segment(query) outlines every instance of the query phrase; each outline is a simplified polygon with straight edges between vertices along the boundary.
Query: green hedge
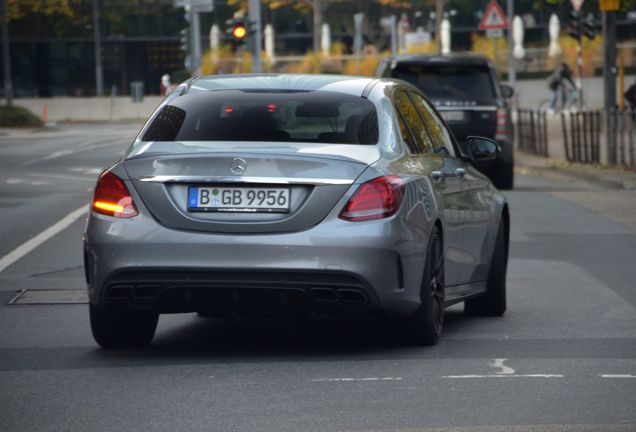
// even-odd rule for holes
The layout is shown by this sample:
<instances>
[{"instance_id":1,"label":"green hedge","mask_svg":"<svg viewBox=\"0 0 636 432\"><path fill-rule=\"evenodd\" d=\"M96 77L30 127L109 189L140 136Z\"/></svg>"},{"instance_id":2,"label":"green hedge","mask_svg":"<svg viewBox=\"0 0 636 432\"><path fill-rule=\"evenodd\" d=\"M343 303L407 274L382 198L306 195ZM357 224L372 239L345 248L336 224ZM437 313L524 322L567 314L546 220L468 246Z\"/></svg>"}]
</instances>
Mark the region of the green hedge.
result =
<instances>
[{"instance_id":1,"label":"green hedge","mask_svg":"<svg viewBox=\"0 0 636 432\"><path fill-rule=\"evenodd\" d=\"M33 114L25 108L13 106L12 107L0 106L0 127L42 127L42 123L41 119Z\"/></svg>"}]
</instances>

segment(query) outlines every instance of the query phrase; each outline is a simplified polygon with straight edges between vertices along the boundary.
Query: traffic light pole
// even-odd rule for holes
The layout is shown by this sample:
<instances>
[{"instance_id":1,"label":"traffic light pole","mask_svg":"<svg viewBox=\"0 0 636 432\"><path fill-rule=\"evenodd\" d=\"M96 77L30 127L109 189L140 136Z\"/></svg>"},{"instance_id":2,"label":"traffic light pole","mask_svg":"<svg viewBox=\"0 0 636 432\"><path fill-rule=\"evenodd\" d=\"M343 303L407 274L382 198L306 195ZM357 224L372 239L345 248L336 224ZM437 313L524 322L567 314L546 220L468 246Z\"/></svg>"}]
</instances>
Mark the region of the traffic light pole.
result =
<instances>
[{"instance_id":1,"label":"traffic light pole","mask_svg":"<svg viewBox=\"0 0 636 432\"><path fill-rule=\"evenodd\" d=\"M605 11L603 15L604 53L604 65L603 69L604 85L604 130L607 153L608 164L615 164L617 159L616 148L611 131L612 127L612 119L611 114L616 105L616 12L610 11Z\"/></svg>"},{"instance_id":2,"label":"traffic light pole","mask_svg":"<svg viewBox=\"0 0 636 432\"><path fill-rule=\"evenodd\" d=\"M193 12L192 10L190 11L191 15L191 38L192 52L191 54L192 58L191 62L192 66L192 70L191 72L195 75L201 75L201 56L200 17L198 12Z\"/></svg>"},{"instance_id":3,"label":"traffic light pole","mask_svg":"<svg viewBox=\"0 0 636 432\"><path fill-rule=\"evenodd\" d=\"M251 46L253 55L252 70L253 73L263 73L262 62L262 30L261 9L260 0L249 0L248 7L248 17L253 26L253 31L250 36L251 42Z\"/></svg>"}]
</instances>

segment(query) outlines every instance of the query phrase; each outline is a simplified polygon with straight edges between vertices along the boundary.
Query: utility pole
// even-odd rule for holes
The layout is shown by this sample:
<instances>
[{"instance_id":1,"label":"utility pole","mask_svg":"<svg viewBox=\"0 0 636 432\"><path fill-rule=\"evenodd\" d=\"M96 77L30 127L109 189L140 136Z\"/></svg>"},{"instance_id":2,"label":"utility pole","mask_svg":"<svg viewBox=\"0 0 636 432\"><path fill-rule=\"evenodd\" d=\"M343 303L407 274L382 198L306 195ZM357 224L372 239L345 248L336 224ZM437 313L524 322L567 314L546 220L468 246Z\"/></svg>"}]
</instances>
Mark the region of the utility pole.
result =
<instances>
[{"instance_id":1,"label":"utility pole","mask_svg":"<svg viewBox=\"0 0 636 432\"><path fill-rule=\"evenodd\" d=\"M441 25L443 16L445 0L436 0L435 24L435 37L437 48L438 53L441 53L442 49L441 38Z\"/></svg>"},{"instance_id":2,"label":"utility pole","mask_svg":"<svg viewBox=\"0 0 636 432\"><path fill-rule=\"evenodd\" d=\"M0 0L2 8L1 12L2 30L2 50L4 70L4 83L6 106L12 106L13 100L13 91L11 71L10 55L7 8L6 3L7 0Z\"/></svg>"},{"instance_id":3,"label":"utility pole","mask_svg":"<svg viewBox=\"0 0 636 432\"><path fill-rule=\"evenodd\" d=\"M514 0L507 0L508 31L507 37L508 41L508 82L511 87L515 88L516 84L516 74L515 59L513 55L513 38L512 25L514 17Z\"/></svg>"},{"instance_id":4,"label":"utility pole","mask_svg":"<svg viewBox=\"0 0 636 432\"><path fill-rule=\"evenodd\" d=\"M396 15L391 15L391 55L395 57L398 53L398 48L397 25L397 19ZM437 39L437 34L436 37Z\"/></svg>"},{"instance_id":5,"label":"utility pole","mask_svg":"<svg viewBox=\"0 0 636 432\"><path fill-rule=\"evenodd\" d=\"M604 85L604 109L605 113L604 120L605 139L607 151L608 164L615 164L617 159L615 141L611 132L612 126L612 112L616 106L616 11L603 11L604 58L604 65L603 69Z\"/></svg>"},{"instance_id":6,"label":"utility pole","mask_svg":"<svg viewBox=\"0 0 636 432\"><path fill-rule=\"evenodd\" d=\"M101 55L100 25L99 8L99 0L93 0L93 17L94 37L95 41L94 45L95 49L95 66L96 88L96 92L97 96L103 96L103 77Z\"/></svg>"}]
</instances>

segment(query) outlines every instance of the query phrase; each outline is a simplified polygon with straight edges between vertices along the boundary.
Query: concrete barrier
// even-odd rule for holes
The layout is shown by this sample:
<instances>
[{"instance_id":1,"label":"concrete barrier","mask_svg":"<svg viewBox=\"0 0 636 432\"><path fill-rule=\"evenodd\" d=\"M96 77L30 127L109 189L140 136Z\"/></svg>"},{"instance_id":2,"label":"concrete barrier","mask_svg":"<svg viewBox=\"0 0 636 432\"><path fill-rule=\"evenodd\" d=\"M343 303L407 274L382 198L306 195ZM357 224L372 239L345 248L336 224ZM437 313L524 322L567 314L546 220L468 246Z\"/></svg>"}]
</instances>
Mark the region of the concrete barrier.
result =
<instances>
[{"instance_id":1,"label":"concrete barrier","mask_svg":"<svg viewBox=\"0 0 636 432\"><path fill-rule=\"evenodd\" d=\"M22 99L14 99L14 105L26 108L38 117L42 117L45 109L47 113L46 120L50 122L67 121L101 121L147 119L164 98L157 96L145 96L142 103L133 103L130 96L122 96L120 97L65 97Z\"/></svg>"}]
</instances>

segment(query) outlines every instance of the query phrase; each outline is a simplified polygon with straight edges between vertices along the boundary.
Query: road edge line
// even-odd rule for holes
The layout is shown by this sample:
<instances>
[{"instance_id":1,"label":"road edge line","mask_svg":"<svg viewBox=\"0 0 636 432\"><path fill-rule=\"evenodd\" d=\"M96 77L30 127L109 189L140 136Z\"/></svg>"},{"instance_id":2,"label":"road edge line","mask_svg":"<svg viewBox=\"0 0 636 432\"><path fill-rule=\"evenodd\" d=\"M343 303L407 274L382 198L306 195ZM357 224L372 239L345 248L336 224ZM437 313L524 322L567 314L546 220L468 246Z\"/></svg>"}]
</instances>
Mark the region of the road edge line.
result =
<instances>
[{"instance_id":1,"label":"road edge line","mask_svg":"<svg viewBox=\"0 0 636 432\"><path fill-rule=\"evenodd\" d=\"M0 273L8 267L16 262L34 250L42 244L74 223L78 218L87 213L88 209L88 205L83 205L83 206L66 215L66 216L31 239L25 242L0 259Z\"/></svg>"}]
</instances>

